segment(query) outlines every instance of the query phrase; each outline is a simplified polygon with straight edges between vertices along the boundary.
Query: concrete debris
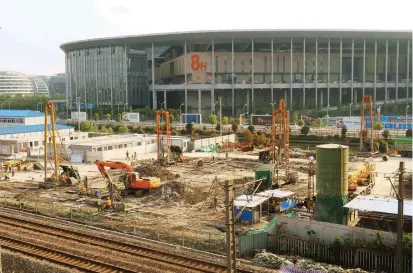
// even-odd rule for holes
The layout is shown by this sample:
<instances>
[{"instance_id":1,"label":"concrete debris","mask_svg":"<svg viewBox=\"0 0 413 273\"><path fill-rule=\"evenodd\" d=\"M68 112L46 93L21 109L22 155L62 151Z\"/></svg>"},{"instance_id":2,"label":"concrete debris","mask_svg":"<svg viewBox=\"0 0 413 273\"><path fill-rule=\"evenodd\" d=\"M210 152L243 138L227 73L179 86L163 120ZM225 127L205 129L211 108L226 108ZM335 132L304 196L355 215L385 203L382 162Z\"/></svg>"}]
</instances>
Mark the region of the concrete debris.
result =
<instances>
[{"instance_id":1,"label":"concrete debris","mask_svg":"<svg viewBox=\"0 0 413 273\"><path fill-rule=\"evenodd\" d=\"M303 258L299 258L296 264L298 268L307 270L312 271L327 273L367 273L369 272L358 268L354 269L344 269L340 266L323 263L319 263L312 260Z\"/></svg>"},{"instance_id":2,"label":"concrete debris","mask_svg":"<svg viewBox=\"0 0 413 273\"><path fill-rule=\"evenodd\" d=\"M275 254L267 252L264 250L255 254L254 258L251 260L255 263L268 267L276 269L280 269L286 260L286 259L279 256Z\"/></svg>"},{"instance_id":3,"label":"concrete debris","mask_svg":"<svg viewBox=\"0 0 413 273\"><path fill-rule=\"evenodd\" d=\"M158 166L150 165L142 165L135 167L135 171L138 172L141 177L158 177L163 181L171 180L175 178L175 175L171 172L170 171Z\"/></svg>"}]
</instances>

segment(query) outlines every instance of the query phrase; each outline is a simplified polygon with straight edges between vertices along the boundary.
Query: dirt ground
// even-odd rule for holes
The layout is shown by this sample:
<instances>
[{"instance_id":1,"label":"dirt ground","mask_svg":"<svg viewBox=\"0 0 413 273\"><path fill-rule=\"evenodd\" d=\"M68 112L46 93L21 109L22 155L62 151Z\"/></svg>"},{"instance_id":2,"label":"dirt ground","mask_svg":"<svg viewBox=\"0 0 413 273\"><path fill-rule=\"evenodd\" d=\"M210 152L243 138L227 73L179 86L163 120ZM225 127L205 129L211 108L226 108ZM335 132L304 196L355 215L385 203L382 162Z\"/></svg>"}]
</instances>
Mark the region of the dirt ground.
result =
<instances>
[{"instance_id":1,"label":"dirt ground","mask_svg":"<svg viewBox=\"0 0 413 273\"><path fill-rule=\"evenodd\" d=\"M124 197L121 201L128 205L127 218L139 223L139 230L156 230L161 233L179 237L182 236L199 238L209 233L223 235L224 215L224 194L223 187L225 180L234 179L237 196L244 194L248 187L244 184L254 180L254 171L261 164L255 155L226 154L206 153L186 153L187 162L181 163L175 166L163 167L141 164L137 169L141 176L157 176L161 178L161 187L153 192L141 198L133 196ZM0 199L4 196L13 196L18 201L49 204L53 202L65 206L93 210L94 215L103 216L98 219L105 219L121 214L114 212L97 212L96 205L96 197L79 194L80 185L44 190L39 190L36 184L44 179L44 171L38 171L16 172L14 177L7 181L0 180ZM290 173L295 172L298 178L296 184L283 185L285 166L281 165L280 172L281 190L294 191L296 197L307 197L308 165L308 151L292 149L289 168ZM106 192L106 182L94 164L75 164L82 178L86 176L90 188L99 189L104 193ZM361 168L368 159L350 156L349 173ZM253 229L262 228L267 222L265 216L259 224L252 226L244 226L245 229ZM123 172L114 169L110 174L115 182ZM197 162L203 160L203 166L199 168ZM217 196L217 207L214 206L214 196ZM387 162L382 163L377 161L380 166ZM2 179L5 175L0 173Z\"/></svg>"}]
</instances>

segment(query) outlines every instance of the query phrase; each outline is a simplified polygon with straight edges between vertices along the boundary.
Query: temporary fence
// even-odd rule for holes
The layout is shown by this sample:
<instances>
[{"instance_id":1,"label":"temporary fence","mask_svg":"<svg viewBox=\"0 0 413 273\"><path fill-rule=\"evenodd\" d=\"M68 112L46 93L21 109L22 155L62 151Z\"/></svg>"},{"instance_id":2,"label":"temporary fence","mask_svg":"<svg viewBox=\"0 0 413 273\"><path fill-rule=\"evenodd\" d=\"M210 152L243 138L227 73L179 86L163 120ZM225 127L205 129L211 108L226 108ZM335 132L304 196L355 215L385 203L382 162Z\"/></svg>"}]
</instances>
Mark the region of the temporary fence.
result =
<instances>
[{"instance_id":1,"label":"temporary fence","mask_svg":"<svg viewBox=\"0 0 413 273\"><path fill-rule=\"evenodd\" d=\"M268 235L268 250L275 253L282 254L288 254L311 258L321 262L339 264L346 267L359 268L363 268L367 270L377 270L392 273L395 269L395 255L390 254L387 252L377 251L359 248L346 248L344 247L336 248L329 245L314 241L305 240L284 236ZM412 273L412 258L404 255L403 262L403 273Z\"/></svg>"},{"instance_id":2,"label":"temporary fence","mask_svg":"<svg viewBox=\"0 0 413 273\"><path fill-rule=\"evenodd\" d=\"M219 233L207 232L198 230L177 228L175 230L171 228L162 230L156 227L159 223L151 223L145 222L133 217L126 212L114 214L108 214L99 212L97 208L88 208L77 206L70 206L51 202L51 203L30 202L20 201L8 196L5 196L0 199L0 207L12 208L27 212L75 222L115 231L171 244L183 246L218 254L225 254L226 250L225 233Z\"/></svg>"}]
</instances>

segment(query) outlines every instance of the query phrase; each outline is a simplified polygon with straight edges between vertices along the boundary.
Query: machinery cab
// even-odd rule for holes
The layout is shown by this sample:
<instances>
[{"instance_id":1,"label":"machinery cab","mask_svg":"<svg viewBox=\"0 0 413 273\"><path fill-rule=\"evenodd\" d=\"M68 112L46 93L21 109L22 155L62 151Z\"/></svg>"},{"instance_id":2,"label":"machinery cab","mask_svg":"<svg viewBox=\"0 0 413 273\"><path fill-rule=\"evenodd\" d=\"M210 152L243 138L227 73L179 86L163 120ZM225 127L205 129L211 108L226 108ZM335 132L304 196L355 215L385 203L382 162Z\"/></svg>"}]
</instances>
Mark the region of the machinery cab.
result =
<instances>
[{"instance_id":1,"label":"machinery cab","mask_svg":"<svg viewBox=\"0 0 413 273\"><path fill-rule=\"evenodd\" d=\"M152 190L160 187L160 179L156 177L140 177L138 172L128 172L126 181L128 182L128 185L124 185L130 189L134 189L139 190L137 189Z\"/></svg>"}]
</instances>

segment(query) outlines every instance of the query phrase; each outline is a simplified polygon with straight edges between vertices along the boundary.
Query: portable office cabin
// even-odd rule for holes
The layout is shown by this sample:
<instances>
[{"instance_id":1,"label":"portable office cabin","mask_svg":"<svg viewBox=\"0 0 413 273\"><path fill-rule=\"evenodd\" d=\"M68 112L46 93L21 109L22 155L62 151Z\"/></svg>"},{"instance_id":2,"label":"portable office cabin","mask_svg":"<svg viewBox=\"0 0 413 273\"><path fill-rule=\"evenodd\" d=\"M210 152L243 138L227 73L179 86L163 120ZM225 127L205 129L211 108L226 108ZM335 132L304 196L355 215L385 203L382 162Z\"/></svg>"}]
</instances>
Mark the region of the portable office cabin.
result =
<instances>
[{"instance_id":1,"label":"portable office cabin","mask_svg":"<svg viewBox=\"0 0 413 273\"><path fill-rule=\"evenodd\" d=\"M242 223L255 224L259 222L262 216L262 206L264 202L268 200L268 198L260 196L241 195L234 200L234 213L235 217L239 217L239 221ZM242 213L239 215L237 214Z\"/></svg>"}]
</instances>

